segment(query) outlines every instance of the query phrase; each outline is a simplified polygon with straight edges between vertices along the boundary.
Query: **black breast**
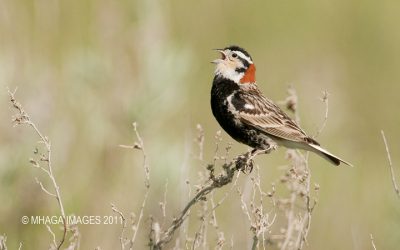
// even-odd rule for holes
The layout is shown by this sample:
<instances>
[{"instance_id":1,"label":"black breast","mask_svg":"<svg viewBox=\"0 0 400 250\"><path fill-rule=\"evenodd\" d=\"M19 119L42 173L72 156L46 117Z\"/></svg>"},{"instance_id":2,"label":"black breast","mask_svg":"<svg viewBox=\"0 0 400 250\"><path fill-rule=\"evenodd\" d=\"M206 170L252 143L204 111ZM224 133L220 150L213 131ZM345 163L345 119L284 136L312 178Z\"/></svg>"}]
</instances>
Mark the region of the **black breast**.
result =
<instances>
[{"instance_id":1,"label":"black breast","mask_svg":"<svg viewBox=\"0 0 400 250\"><path fill-rule=\"evenodd\" d=\"M213 114L216 119L220 125L231 137L240 142L251 146L256 147L251 141L249 132L254 133L257 131L252 131L244 125L238 120L235 117L228 109L228 105L227 98L236 91L240 91L238 85L234 82L226 79L222 79L218 77L215 77L213 83L211 94L211 106ZM232 102L236 102L240 100L233 100L232 98Z\"/></svg>"},{"instance_id":2,"label":"black breast","mask_svg":"<svg viewBox=\"0 0 400 250\"><path fill-rule=\"evenodd\" d=\"M259 131L243 123L239 120L229 111L227 98L235 92L238 92L231 99L232 105L237 108L245 106L245 100L241 99L239 93L241 92L240 88L235 82L225 79L219 77L215 77L211 91L211 103L212 113L222 128L234 139L240 142L255 148L263 149L269 147L265 136Z\"/></svg>"},{"instance_id":3,"label":"black breast","mask_svg":"<svg viewBox=\"0 0 400 250\"><path fill-rule=\"evenodd\" d=\"M227 98L234 92L239 90L239 86L234 82L230 80L215 76L212 87L211 92L211 106L213 114L219 123L225 130L229 130L230 125L233 121L234 117L228 110Z\"/></svg>"}]
</instances>

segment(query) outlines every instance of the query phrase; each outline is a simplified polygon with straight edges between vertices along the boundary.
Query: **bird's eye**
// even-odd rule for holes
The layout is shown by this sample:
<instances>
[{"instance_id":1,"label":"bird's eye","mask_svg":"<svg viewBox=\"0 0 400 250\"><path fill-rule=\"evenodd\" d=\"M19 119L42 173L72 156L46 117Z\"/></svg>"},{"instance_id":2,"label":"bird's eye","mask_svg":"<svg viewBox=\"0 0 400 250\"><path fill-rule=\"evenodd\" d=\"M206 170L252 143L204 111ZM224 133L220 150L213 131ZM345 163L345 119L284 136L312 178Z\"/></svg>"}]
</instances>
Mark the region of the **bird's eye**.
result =
<instances>
[{"instance_id":1,"label":"bird's eye","mask_svg":"<svg viewBox=\"0 0 400 250\"><path fill-rule=\"evenodd\" d=\"M238 55L235 53L233 53L232 56L233 58L237 58Z\"/></svg>"}]
</instances>

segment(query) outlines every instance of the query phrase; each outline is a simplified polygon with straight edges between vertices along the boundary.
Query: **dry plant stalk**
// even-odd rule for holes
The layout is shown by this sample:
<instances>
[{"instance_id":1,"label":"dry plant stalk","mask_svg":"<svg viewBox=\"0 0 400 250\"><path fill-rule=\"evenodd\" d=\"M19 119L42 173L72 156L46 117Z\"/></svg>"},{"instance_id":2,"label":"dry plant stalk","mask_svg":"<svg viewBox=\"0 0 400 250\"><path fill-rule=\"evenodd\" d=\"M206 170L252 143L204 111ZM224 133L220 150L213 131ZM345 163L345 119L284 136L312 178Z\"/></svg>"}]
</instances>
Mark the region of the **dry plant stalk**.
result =
<instances>
[{"instance_id":1,"label":"dry plant stalk","mask_svg":"<svg viewBox=\"0 0 400 250\"><path fill-rule=\"evenodd\" d=\"M370 234L371 246L372 244L373 250L377 250L376 246L374 242L374 239L372 234Z\"/></svg>"},{"instance_id":2,"label":"dry plant stalk","mask_svg":"<svg viewBox=\"0 0 400 250\"><path fill-rule=\"evenodd\" d=\"M7 238L5 235L0 235L0 250L6 250L8 249L6 244Z\"/></svg>"},{"instance_id":3,"label":"dry plant stalk","mask_svg":"<svg viewBox=\"0 0 400 250\"><path fill-rule=\"evenodd\" d=\"M209 174L208 178L203 185L202 184L195 196L191 199L178 216L177 218L174 218L171 224L168 229L159 234L160 239L155 239L154 234L152 236L150 242L150 248L154 250L162 249L166 244L170 242L175 232L182 224L187 218L190 212L190 210L194 205L198 203L206 200L208 195L212 193L216 189L220 188L230 183L234 180L235 173L241 170L246 171L251 164L252 166L252 158L256 155L249 152L244 154L240 155L235 159L229 162L222 165L223 171L216 175L215 170L216 164L209 164L207 167Z\"/></svg>"},{"instance_id":4,"label":"dry plant stalk","mask_svg":"<svg viewBox=\"0 0 400 250\"><path fill-rule=\"evenodd\" d=\"M313 189L311 187L311 172L308 165L308 152L304 156L299 150L287 150L287 157L290 161L288 168L280 179L280 183L286 186L289 193L289 197L275 197L278 209L283 212L287 220L286 225L280 229L281 234L270 236L269 241L273 242L278 241L278 246L281 250L294 249L302 249L305 243L307 243L307 238L311 225L312 213L317 203L317 197L319 189L319 185L315 184ZM297 111L298 106L296 92L291 86L288 91L289 96L281 104L285 105L289 110L293 112L297 123L301 123ZM328 106L328 92L324 91L321 100L325 106L325 110L324 119L321 126L318 128L314 138L318 136L323 130L327 123L329 107ZM317 194L313 197L311 193L312 189Z\"/></svg>"},{"instance_id":5,"label":"dry plant stalk","mask_svg":"<svg viewBox=\"0 0 400 250\"><path fill-rule=\"evenodd\" d=\"M79 229L77 225L69 225L69 230L72 234L69 239L69 246L65 249L67 250L71 250L80 249L80 243L81 235L79 231Z\"/></svg>"},{"instance_id":6,"label":"dry plant stalk","mask_svg":"<svg viewBox=\"0 0 400 250\"><path fill-rule=\"evenodd\" d=\"M50 227L46 225L47 229L52 236L53 240L51 245L51 249L55 249L59 250L65 241L68 227L65 213L60 190L55 177L53 173L52 160L52 154L51 143L48 137L43 135L43 134L25 111L22 106L15 98L15 94L16 90L12 92L8 90L9 97L13 108L18 112L13 115L12 120L15 126L20 125L27 125L32 128L39 138L39 144L43 144L46 150L46 153L40 153L36 148L35 153L38 159L31 158L30 161L31 164L42 171L48 176L51 181L54 192L51 191L44 186L43 183L36 178L36 181L41 188L43 192L52 197L56 199L59 207L63 222L63 231L62 236L58 243L56 241L56 237L54 233ZM45 166L41 165L45 163Z\"/></svg>"},{"instance_id":7,"label":"dry plant stalk","mask_svg":"<svg viewBox=\"0 0 400 250\"><path fill-rule=\"evenodd\" d=\"M252 238L253 242L252 243L251 250L259 249L260 245L260 236L263 249L266 249L266 233L269 233L271 228L275 221L276 217L276 213L273 214L271 219L271 214L272 210L265 212L266 208L264 202L264 197L270 197L273 207L276 205L273 199L273 195L264 192L261 187L261 179L259 170L259 166L256 166L256 171L254 175L250 178L252 185L251 198L249 204L246 203L244 196L240 188L237 188L237 192L240 197L241 207L243 212L250 224L250 230L253 235ZM256 199L258 196L258 202Z\"/></svg>"},{"instance_id":8,"label":"dry plant stalk","mask_svg":"<svg viewBox=\"0 0 400 250\"><path fill-rule=\"evenodd\" d=\"M381 130L381 133L384 143L387 155L387 159L388 159L391 176L392 184L396 194L397 194L397 197L400 198L400 190L399 190L395 176L394 170L393 166L389 149L387 141L383 130Z\"/></svg>"},{"instance_id":9,"label":"dry plant stalk","mask_svg":"<svg viewBox=\"0 0 400 250\"><path fill-rule=\"evenodd\" d=\"M226 242L224 232L220 230L215 211L233 191L237 184L238 179L241 172L238 171L231 187L223 196L219 201L215 202L214 199L214 190L210 193L208 199L203 199L199 201L200 208L197 214L197 219L201 222L199 228L195 233L194 238L189 237L187 233L187 225L180 227L186 232L185 239L185 249L193 249L200 248L207 249L208 245L207 239L210 226L216 233L216 244L215 249L222 249ZM222 162L227 163L229 151L232 145L228 144L223 155L218 155L219 145L222 140L221 131L217 131L216 135L214 136L216 148L213 159L215 165L217 160L221 160ZM208 169L204 167L203 171L198 172L199 178L198 182L199 184L195 186L197 192L203 188L208 183L210 174ZM199 151L203 152L204 136L204 131L199 123L197 126L198 135L195 141L199 147ZM174 248L175 249L181 249L179 246L179 237ZM196 158L203 164L203 159ZM189 224L189 219L187 219L185 224ZM191 191L190 184L189 186L189 192ZM190 213L188 212L188 218ZM189 195L190 200L191 195Z\"/></svg>"},{"instance_id":10,"label":"dry plant stalk","mask_svg":"<svg viewBox=\"0 0 400 250\"><path fill-rule=\"evenodd\" d=\"M123 213L113 204L111 204L111 208L113 212L121 216L123 224L122 227L119 240L120 240L120 244L121 250L125 250L128 246L130 250L134 248L134 244L144 215L144 211L150 190L150 167L148 163L148 160L143 140L138 131L136 122L132 123L135 134L137 141L132 145L119 145L120 147L130 149L139 150L142 152L143 160L143 167L145 175L144 185L146 190L144 196L137 221L135 219L135 215L132 213L130 218L131 224L132 235L130 239L127 239L124 234L127 226L127 222L125 217Z\"/></svg>"},{"instance_id":11,"label":"dry plant stalk","mask_svg":"<svg viewBox=\"0 0 400 250\"><path fill-rule=\"evenodd\" d=\"M287 223L286 227L281 229L283 233L282 241L280 243L280 249L301 249L306 241L311 224L311 216L314 208L317 202L316 198L313 199L311 195L310 185L311 181L311 174L308 165L307 159L300 152L289 150L288 153L288 158L292 161L284 176L281 177L281 183L286 185L289 192L289 198L278 198L277 202L280 209L284 212L287 219ZM315 189L316 193L320 188L316 184Z\"/></svg>"}]
</instances>

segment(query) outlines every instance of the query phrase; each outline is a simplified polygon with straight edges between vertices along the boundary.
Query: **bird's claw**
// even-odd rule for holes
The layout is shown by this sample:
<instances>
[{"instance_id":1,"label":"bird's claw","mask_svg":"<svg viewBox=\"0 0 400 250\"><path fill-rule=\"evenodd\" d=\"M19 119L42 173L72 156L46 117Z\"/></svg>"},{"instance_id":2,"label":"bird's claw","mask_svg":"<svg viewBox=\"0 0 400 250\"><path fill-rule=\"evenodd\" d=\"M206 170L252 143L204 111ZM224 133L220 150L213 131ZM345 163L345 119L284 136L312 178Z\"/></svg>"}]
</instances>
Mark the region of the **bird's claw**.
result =
<instances>
[{"instance_id":1,"label":"bird's claw","mask_svg":"<svg viewBox=\"0 0 400 250\"><path fill-rule=\"evenodd\" d=\"M246 174L251 173L253 169L254 165L252 154L250 151L249 153L248 153L244 155L240 155L236 160L235 164L237 169L241 171Z\"/></svg>"}]
</instances>

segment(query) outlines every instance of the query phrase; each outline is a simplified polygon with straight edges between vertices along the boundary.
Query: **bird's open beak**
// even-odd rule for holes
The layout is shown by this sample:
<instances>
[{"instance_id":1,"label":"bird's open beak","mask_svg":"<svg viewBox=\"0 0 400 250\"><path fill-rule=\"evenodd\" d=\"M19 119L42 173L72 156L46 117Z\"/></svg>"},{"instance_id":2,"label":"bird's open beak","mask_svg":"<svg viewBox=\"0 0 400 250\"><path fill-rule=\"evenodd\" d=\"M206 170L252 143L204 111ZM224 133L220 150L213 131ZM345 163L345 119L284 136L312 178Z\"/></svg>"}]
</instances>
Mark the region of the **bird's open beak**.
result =
<instances>
[{"instance_id":1,"label":"bird's open beak","mask_svg":"<svg viewBox=\"0 0 400 250\"><path fill-rule=\"evenodd\" d=\"M225 61L226 55L223 49L212 49L216 51L217 51L221 54L221 58L220 59L216 59L211 62L212 63L217 64L223 61L224 59Z\"/></svg>"}]
</instances>

